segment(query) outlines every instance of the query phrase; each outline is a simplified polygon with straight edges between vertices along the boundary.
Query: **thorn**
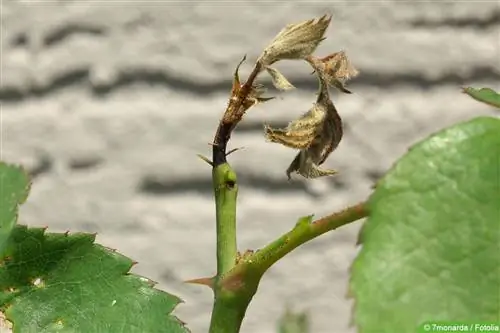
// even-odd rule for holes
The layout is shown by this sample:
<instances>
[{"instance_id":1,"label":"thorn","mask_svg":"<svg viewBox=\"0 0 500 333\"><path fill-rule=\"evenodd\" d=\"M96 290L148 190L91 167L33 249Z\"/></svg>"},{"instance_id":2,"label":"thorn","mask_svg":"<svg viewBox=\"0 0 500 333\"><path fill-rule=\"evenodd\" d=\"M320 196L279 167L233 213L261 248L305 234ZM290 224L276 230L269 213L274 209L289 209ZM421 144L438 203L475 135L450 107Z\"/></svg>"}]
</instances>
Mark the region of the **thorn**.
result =
<instances>
[{"instance_id":1,"label":"thorn","mask_svg":"<svg viewBox=\"0 0 500 333\"><path fill-rule=\"evenodd\" d=\"M214 277L209 277L207 278L200 278L189 280L184 281L184 283L195 284L203 285L207 286L213 290L214 288Z\"/></svg>"},{"instance_id":2,"label":"thorn","mask_svg":"<svg viewBox=\"0 0 500 333\"><path fill-rule=\"evenodd\" d=\"M262 103L265 102L275 99L277 97L260 97L256 99L258 100L257 101Z\"/></svg>"},{"instance_id":3,"label":"thorn","mask_svg":"<svg viewBox=\"0 0 500 333\"><path fill-rule=\"evenodd\" d=\"M200 154L197 154L198 157L202 160L209 164L209 165L213 167L213 162L208 158L207 157Z\"/></svg>"},{"instance_id":4,"label":"thorn","mask_svg":"<svg viewBox=\"0 0 500 333\"><path fill-rule=\"evenodd\" d=\"M227 156L239 150L245 149L245 147L239 147L237 148L231 149L230 151L226 153L226 157Z\"/></svg>"},{"instance_id":5,"label":"thorn","mask_svg":"<svg viewBox=\"0 0 500 333\"><path fill-rule=\"evenodd\" d=\"M237 66L233 75L233 83L231 96L235 96L239 91L241 87L241 85L239 77L239 69L242 64L246 59L246 53L244 56Z\"/></svg>"},{"instance_id":6,"label":"thorn","mask_svg":"<svg viewBox=\"0 0 500 333\"><path fill-rule=\"evenodd\" d=\"M64 232L64 235L67 236L69 235L70 231L68 230Z\"/></svg>"},{"instance_id":7,"label":"thorn","mask_svg":"<svg viewBox=\"0 0 500 333\"><path fill-rule=\"evenodd\" d=\"M132 261L131 266L134 266L138 264L138 262L136 261Z\"/></svg>"}]
</instances>

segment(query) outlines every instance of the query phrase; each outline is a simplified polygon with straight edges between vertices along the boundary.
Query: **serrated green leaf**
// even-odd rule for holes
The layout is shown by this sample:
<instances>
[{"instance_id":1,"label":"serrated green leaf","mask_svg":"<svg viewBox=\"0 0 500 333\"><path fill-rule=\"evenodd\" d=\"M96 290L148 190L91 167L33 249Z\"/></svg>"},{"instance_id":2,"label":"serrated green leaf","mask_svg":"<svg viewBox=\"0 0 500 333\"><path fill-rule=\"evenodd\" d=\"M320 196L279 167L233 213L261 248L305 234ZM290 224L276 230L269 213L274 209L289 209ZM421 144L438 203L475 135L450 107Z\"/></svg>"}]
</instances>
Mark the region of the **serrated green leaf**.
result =
<instances>
[{"instance_id":1,"label":"serrated green leaf","mask_svg":"<svg viewBox=\"0 0 500 333\"><path fill-rule=\"evenodd\" d=\"M14 333L32 333L64 332L87 333L183 333L189 332L179 320L170 314L180 301L177 297L153 288L154 283L148 279L128 273L133 264L130 259L112 250L94 243L94 235L82 233L69 234L45 233L45 229L27 227L18 225L14 229L7 245L0 269L0 305L7 318L14 326Z\"/></svg>"},{"instance_id":2,"label":"serrated green leaf","mask_svg":"<svg viewBox=\"0 0 500 333\"><path fill-rule=\"evenodd\" d=\"M469 95L470 96L474 99L479 101L490 105L495 107L500 108L500 94L489 88L482 88L478 89L470 87L465 87L467 88L463 88L463 92Z\"/></svg>"},{"instance_id":3,"label":"serrated green leaf","mask_svg":"<svg viewBox=\"0 0 500 333\"><path fill-rule=\"evenodd\" d=\"M358 325L358 333L401 332L416 332L418 325L426 321L498 321L500 311L500 119L482 117L452 127L442 131L413 147L380 182L368 203L370 215L363 228L362 249L353 265L350 287L351 294L355 299L355 309L354 322Z\"/></svg>"},{"instance_id":4,"label":"serrated green leaf","mask_svg":"<svg viewBox=\"0 0 500 333\"><path fill-rule=\"evenodd\" d=\"M30 184L29 178L25 171L21 167L10 165L0 161L0 253L1 253L17 221L18 206L24 202L28 196Z\"/></svg>"}]
</instances>

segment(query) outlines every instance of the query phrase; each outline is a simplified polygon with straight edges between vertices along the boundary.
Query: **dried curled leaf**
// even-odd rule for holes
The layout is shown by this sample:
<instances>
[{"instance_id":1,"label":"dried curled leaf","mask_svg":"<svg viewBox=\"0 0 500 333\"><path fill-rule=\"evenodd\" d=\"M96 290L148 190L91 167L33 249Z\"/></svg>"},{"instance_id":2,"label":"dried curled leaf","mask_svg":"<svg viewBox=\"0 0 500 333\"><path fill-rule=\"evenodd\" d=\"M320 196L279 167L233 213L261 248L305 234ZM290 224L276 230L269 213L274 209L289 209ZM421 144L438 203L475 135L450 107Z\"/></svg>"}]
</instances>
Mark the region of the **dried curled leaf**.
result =
<instances>
[{"instance_id":1,"label":"dried curled leaf","mask_svg":"<svg viewBox=\"0 0 500 333\"><path fill-rule=\"evenodd\" d=\"M306 178L315 178L323 176L335 174L336 170L321 169L319 167L339 144L343 135L342 121L335 107L330 99L326 83L320 77L320 91L316 102L310 110L298 119L291 122L285 129L274 129L268 126L265 127L265 136L269 141L281 144L287 147L301 150L292 162L286 172L289 179L291 178L291 173L296 172Z\"/></svg>"},{"instance_id":2,"label":"dried curled leaf","mask_svg":"<svg viewBox=\"0 0 500 333\"><path fill-rule=\"evenodd\" d=\"M300 23L287 25L273 40L265 49L257 61L266 67L279 60L288 59L304 59L313 53L319 44L324 38L324 34L331 20L331 16L325 15L321 17L305 21Z\"/></svg>"},{"instance_id":3,"label":"dried curled leaf","mask_svg":"<svg viewBox=\"0 0 500 333\"><path fill-rule=\"evenodd\" d=\"M297 149L307 149L321 130L321 126L326 116L326 110L320 105L314 104L312 108L298 119L294 120L285 128L278 129L272 128L266 125L265 128L265 134L267 139L272 142L281 144L287 147Z\"/></svg>"},{"instance_id":4,"label":"dried curled leaf","mask_svg":"<svg viewBox=\"0 0 500 333\"><path fill-rule=\"evenodd\" d=\"M311 57L308 60L318 74L323 77L324 81L330 86L334 87L345 93L352 93L345 88L345 83L350 79L358 75L359 71L352 65L344 51L340 51L319 59Z\"/></svg>"},{"instance_id":5,"label":"dried curled leaf","mask_svg":"<svg viewBox=\"0 0 500 333\"><path fill-rule=\"evenodd\" d=\"M291 179L291 173L295 172L308 179L312 179L327 176L333 175L337 173L337 171L332 169L323 169L319 167L317 163L314 162L314 157L306 150L301 150L297 155L288 168L287 167L286 173L289 180Z\"/></svg>"},{"instance_id":6,"label":"dried curled leaf","mask_svg":"<svg viewBox=\"0 0 500 333\"><path fill-rule=\"evenodd\" d=\"M273 84L277 89L282 90L289 90L295 88L286 78L283 74L276 69L271 67L266 67L267 72L269 73L272 79Z\"/></svg>"}]
</instances>

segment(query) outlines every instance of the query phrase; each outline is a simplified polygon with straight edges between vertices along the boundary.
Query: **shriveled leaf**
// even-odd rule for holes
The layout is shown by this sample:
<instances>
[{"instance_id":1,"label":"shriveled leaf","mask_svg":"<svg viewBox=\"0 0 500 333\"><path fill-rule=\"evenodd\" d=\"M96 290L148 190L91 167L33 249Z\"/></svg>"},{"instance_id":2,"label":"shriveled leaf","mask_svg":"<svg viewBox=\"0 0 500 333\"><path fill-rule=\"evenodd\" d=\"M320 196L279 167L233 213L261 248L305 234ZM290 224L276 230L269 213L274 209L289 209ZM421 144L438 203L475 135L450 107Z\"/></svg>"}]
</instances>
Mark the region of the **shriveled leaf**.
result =
<instances>
[{"instance_id":1,"label":"shriveled leaf","mask_svg":"<svg viewBox=\"0 0 500 333\"><path fill-rule=\"evenodd\" d=\"M266 69L267 71L270 75L272 79L273 84L277 89L282 90L289 90L295 88L286 78L283 74L276 69L272 67L267 67Z\"/></svg>"},{"instance_id":2,"label":"shriveled leaf","mask_svg":"<svg viewBox=\"0 0 500 333\"><path fill-rule=\"evenodd\" d=\"M17 221L18 207L21 204L27 199L30 185L29 177L21 167L10 165L0 161L0 253L1 253Z\"/></svg>"},{"instance_id":3,"label":"shriveled leaf","mask_svg":"<svg viewBox=\"0 0 500 333\"><path fill-rule=\"evenodd\" d=\"M322 125L326 115L326 110L319 105L314 104L312 108L297 119L290 122L286 128L274 128L267 125L264 126L266 139L271 142L278 143L286 147L297 149L306 149L311 145L314 139L321 130Z\"/></svg>"},{"instance_id":4,"label":"shriveled leaf","mask_svg":"<svg viewBox=\"0 0 500 333\"><path fill-rule=\"evenodd\" d=\"M499 321L500 248L500 119L481 117L446 129L415 145L388 173L378 184L368 203L369 217L362 230L362 248L353 265L350 285L351 293L355 297L354 319L360 333L381 332L415 332L421 323L431 321Z\"/></svg>"},{"instance_id":5,"label":"shriveled leaf","mask_svg":"<svg viewBox=\"0 0 500 333\"><path fill-rule=\"evenodd\" d=\"M279 60L290 59L303 59L312 54L323 39L324 34L331 20L331 16L325 15L321 17L305 21L300 23L287 25L273 40L265 49L257 61L265 67L268 66Z\"/></svg>"},{"instance_id":6,"label":"shriveled leaf","mask_svg":"<svg viewBox=\"0 0 500 333\"><path fill-rule=\"evenodd\" d=\"M81 233L69 234L45 233L45 229L27 227L18 225L13 231L5 250L0 268L0 305L8 319L13 323L14 333L44 332L107 333L184 333L189 332L178 319L170 314L180 301L177 297L153 288L154 282L128 272L134 263L130 259L100 245L94 243L95 235Z\"/></svg>"},{"instance_id":7,"label":"shriveled leaf","mask_svg":"<svg viewBox=\"0 0 500 333\"><path fill-rule=\"evenodd\" d=\"M345 86L346 82L359 74L359 72L351 63L344 51L340 51L327 56L323 58L314 58L308 59L314 70L324 81L327 85L332 86L345 93L351 93Z\"/></svg>"},{"instance_id":8,"label":"shriveled leaf","mask_svg":"<svg viewBox=\"0 0 500 333\"><path fill-rule=\"evenodd\" d=\"M306 178L316 178L335 174L338 171L331 169L323 169L319 167L339 144L343 135L342 122L340 117L328 94L328 89L326 84L322 82L317 100L309 111L296 120L292 121L287 128L277 129L265 126L265 135L267 140L272 142L281 144L287 147L301 150L296 156L286 171L287 177L291 179L291 173L296 172Z\"/></svg>"},{"instance_id":9,"label":"shriveled leaf","mask_svg":"<svg viewBox=\"0 0 500 333\"><path fill-rule=\"evenodd\" d=\"M340 51L332 54L322 59L326 67L325 71L330 77L344 82L358 75L359 71L354 67L348 58L345 51Z\"/></svg>"},{"instance_id":10,"label":"shriveled leaf","mask_svg":"<svg viewBox=\"0 0 500 333\"><path fill-rule=\"evenodd\" d=\"M280 319L279 323L278 332L281 333L307 333L310 331L309 326L309 319L306 313L294 313L289 310L287 310Z\"/></svg>"},{"instance_id":11,"label":"shriveled leaf","mask_svg":"<svg viewBox=\"0 0 500 333\"><path fill-rule=\"evenodd\" d=\"M310 153L311 150L301 150L296 156L286 171L286 174L289 180L291 179L291 174L295 172L307 179L312 179L326 176L330 176L338 173L338 171L333 169L324 169L319 167L319 164L316 163L314 157L317 156Z\"/></svg>"},{"instance_id":12,"label":"shriveled leaf","mask_svg":"<svg viewBox=\"0 0 500 333\"><path fill-rule=\"evenodd\" d=\"M485 103L494 107L500 108L500 94L494 91L493 89L489 88L482 88L478 89L470 87L465 87L467 88L463 88L463 92L467 94L476 100Z\"/></svg>"}]
</instances>

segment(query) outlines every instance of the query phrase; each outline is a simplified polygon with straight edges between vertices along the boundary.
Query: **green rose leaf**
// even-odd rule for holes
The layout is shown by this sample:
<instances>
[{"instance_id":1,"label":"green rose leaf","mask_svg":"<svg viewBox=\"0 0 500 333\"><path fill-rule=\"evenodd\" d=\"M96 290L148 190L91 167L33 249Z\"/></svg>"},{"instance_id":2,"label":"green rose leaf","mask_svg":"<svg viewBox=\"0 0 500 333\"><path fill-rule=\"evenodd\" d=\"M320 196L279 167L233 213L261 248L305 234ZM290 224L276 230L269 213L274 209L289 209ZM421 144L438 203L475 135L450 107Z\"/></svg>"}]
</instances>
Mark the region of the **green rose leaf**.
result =
<instances>
[{"instance_id":1,"label":"green rose leaf","mask_svg":"<svg viewBox=\"0 0 500 333\"><path fill-rule=\"evenodd\" d=\"M369 217L362 230L361 237L362 248L352 267L350 291L355 300L354 320L359 333L400 332L415 332L424 321L499 321L500 311L500 119L482 117L452 127L436 134L416 145L396 164L380 182L368 202Z\"/></svg>"},{"instance_id":2,"label":"green rose leaf","mask_svg":"<svg viewBox=\"0 0 500 333\"><path fill-rule=\"evenodd\" d=\"M30 184L29 178L28 176L21 167L10 165L0 161L0 254L5 246L7 240L17 222L18 206L24 202L28 196Z\"/></svg>"},{"instance_id":3,"label":"green rose leaf","mask_svg":"<svg viewBox=\"0 0 500 333\"><path fill-rule=\"evenodd\" d=\"M500 108L500 94L499 94L492 89L488 88L482 88L478 89L470 87L465 87L467 88L463 88L463 92L467 94L476 100L490 105L495 107Z\"/></svg>"},{"instance_id":4,"label":"green rose leaf","mask_svg":"<svg viewBox=\"0 0 500 333\"><path fill-rule=\"evenodd\" d=\"M5 249L0 268L0 306L7 319L13 323L14 333L34 333L57 332L90 333L184 333L189 332L179 320L170 313L181 300L177 297L153 288L154 283L148 279L128 273L134 261L114 251L94 243L95 235L81 233L69 234L47 233L41 228L29 228L18 225L14 229Z\"/></svg>"}]
</instances>

